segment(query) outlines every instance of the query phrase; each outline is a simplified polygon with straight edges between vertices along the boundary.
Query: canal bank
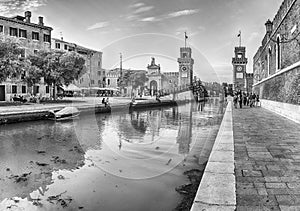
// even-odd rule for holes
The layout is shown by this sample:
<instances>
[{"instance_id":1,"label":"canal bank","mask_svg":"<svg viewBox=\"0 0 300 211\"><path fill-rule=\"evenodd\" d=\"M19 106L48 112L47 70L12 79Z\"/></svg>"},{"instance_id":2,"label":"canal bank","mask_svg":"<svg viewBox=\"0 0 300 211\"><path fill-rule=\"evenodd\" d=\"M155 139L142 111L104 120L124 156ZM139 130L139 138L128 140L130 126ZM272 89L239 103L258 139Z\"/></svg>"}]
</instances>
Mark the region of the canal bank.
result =
<instances>
[{"instance_id":1,"label":"canal bank","mask_svg":"<svg viewBox=\"0 0 300 211\"><path fill-rule=\"evenodd\" d=\"M229 101L218 133L202 177L201 182L196 195L191 211L214 210L223 210L234 211L236 208L236 193L234 167L234 144L233 133L232 110L232 103L233 102Z\"/></svg>"},{"instance_id":2,"label":"canal bank","mask_svg":"<svg viewBox=\"0 0 300 211\"><path fill-rule=\"evenodd\" d=\"M82 103L74 103L51 105L40 105L36 104L31 107L27 106L21 106L17 109L14 110L15 106L7 106L5 111L0 112L0 124L6 124L23 122L30 121L46 120L50 110L54 111L58 111L62 109L67 106L73 106L77 108L81 113L86 114L92 113L96 114L100 113L123 112L127 112L131 110L150 108L166 106L176 106L178 102L171 100L159 100L161 101L153 100L142 100L133 103L128 101L129 102L123 102L111 103L110 106L104 106L103 104L95 103L88 103L90 104Z\"/></svg>"}]
</instances>

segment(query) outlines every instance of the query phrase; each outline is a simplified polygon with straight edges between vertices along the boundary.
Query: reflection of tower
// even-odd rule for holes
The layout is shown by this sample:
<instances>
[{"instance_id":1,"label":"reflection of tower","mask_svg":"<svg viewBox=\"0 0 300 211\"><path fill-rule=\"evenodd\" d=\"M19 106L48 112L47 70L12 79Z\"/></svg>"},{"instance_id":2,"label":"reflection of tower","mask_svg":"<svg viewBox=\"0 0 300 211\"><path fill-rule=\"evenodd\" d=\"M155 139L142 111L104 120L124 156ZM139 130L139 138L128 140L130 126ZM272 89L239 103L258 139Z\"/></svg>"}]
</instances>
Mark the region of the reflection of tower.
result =
<instances>
[{"instance_id":1,"label":"reflection of tower","mask_svg":"<svg viewBox=\"0 0 300 211\"><path fill-rule=\"evenodd\" d=\"M149 119L147 121L150 126L150 130L152 135L152 140L154 140L154 137L159 135L159 131L161 127L161 118L162 112L161 110L157 110L151 111L151 109L148 113L148 115Z\"/></svg>"},{"instance_id":2,"label":"reflection of tower","mask_svg":"<svg viewBox=\"0 0 300 211\"><path fill-rule=\"evenodd\" d=\"M179 144L178 148L179 154L188 154L190 150L190 146L192 135L192 104L190 104L184 107L188 109L188 112L178 112L182 114L180 114L179 126L177 139L177 143Z\"/></svg>"},{"instance_id":3,"label":"reflection of tower","mask_svg":"<svg viewBox=\"0 0 300 211\"><path fill-rule=\"evenodd\" d=\"M179 68L179 85L182 86L192 84L193 80L193 67L194 61L191 56L192 56L192 49L189 47L183 47L181 48L180 49L180 58L178 58Z\"/></svg>"}]
</instances>

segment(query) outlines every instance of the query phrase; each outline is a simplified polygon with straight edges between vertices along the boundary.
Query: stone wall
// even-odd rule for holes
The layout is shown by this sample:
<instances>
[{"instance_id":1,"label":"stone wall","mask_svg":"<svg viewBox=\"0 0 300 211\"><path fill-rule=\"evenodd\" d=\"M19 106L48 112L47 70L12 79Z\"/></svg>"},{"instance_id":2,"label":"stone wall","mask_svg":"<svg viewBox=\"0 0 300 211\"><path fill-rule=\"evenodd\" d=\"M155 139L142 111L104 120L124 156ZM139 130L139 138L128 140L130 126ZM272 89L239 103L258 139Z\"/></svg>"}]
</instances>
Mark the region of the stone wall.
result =
<instances>
[{"instance_id":1,"label":"stone wall","mask_svg":"<svg viewBox=\"0 0 300 211\"><path fill-rule=\"evenodd\" d=\"M296 67L296 68L281 74L266 81L257 85L254 87L254 91L260 95L262 99L270 100L275 101L286 103L295 104L300 104L300 67Z\"/></svg>"},{"instance_id":2,"label":"stone wall","mask_svg":"<svg viewBox=\"0 0 300 211\"><path fill-rule=\"evenodd\" d=\"M300 123L300 105L295 105L273 101L267 100L261 100L261 105L262 107L267 109L278 114L290 119L298 123Z\"/></svg>"},{"instance_id":3,"label":"stone wall","mask_svg":"<svg viewBox=\"0 0 300 211\"><path fill-rule=\"evenodd\" d=\"M253 59L254 83L254 91L260 94L261 98L286 103L298 104L300 100L299 98L300 94L300 87L296 84L300 82L300 67L297 65L300 60L300 0L284 0L275 17L273 20L273 30L266 34L262 44Z\"/></svg>"}]
</instances>

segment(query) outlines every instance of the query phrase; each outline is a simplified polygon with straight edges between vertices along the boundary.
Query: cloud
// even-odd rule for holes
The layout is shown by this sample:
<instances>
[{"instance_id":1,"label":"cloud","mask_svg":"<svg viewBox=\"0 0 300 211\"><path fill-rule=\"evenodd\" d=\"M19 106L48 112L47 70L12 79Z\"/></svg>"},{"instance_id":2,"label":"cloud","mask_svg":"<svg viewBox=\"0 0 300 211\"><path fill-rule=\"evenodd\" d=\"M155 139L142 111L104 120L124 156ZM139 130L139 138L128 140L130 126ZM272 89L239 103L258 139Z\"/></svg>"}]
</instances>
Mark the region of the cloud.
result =
<instances>
[{"instance_id":1,"label":"cloud","mask_svg":"<svg viewBox=\"0 0 300 211\"><path fill-rule=\"evenodd\" d=\"M19 14L27 10L34 11L39 7L42 6L46 5L47 1L48 0L0 0L0 14L3 15L8 15L12 16L18 14Z\"/></svg>"},{"instance_id":2,"label":"cloud","mask_svg":"<svg viewBox=\"0 0 300 211\"><path fill-rule=\"evenodd\" d=\"M156 17L148 17L140 19L139 21L146 22L156 22L161 21L167 19L183 16L195 14L199 12L199 10L197 9L193 10L183 10L175 12L174 12L167 14Z\"/></svg>"},{"instance_id":3,"label":"cloud","mask_svg":"<svg viewBox=\"0 0 300 211\"><path fill-rule=\"evenodd\" d=\"M141 7L137 9L132 13L136 14L146 12L151 10L155 7L153 6L144 6L146 7Z\"/></svg>"},{"instance_id":4,"label":"cloud","mask_svg":"<svg viewBox=\"0 0 300 211\"><path fill-rule=\"evenodd\" d=\"M184 36L184 32L186 32L188 37L189 38L195 36L199 34L206 29L203 27L204 28L200 27L197 27L198 30L194 31L195 30L188 27L180 27L176 30L175 35L180 36Z\"/></svg>"},{"instance_id":5,"label":"cloud","mask_svg":"<svg viewBox=\"0 0 300 211\"><path fill-rule=\"evenodd\" d=\"M205 31L207 29L203 26L198 26L197 28L201 31Z\"/></svg>"},{"instance_id":6,"label":"cloud","mask_svg":"<svg viewBox=\"0 0 300 211\"><path fill-rule=\"evenodd\" d=\"M175 12L170 13L166 16L169 18L173 18L177 17L190 15L195 14L199 12L199 9L194 9L196 10L183 10Z\"/></svg>"},{"instance_id":7,"label":"cloud","mask_svg":"<svg viewBox=\"0 0 300 211\"><path fill-rule=\"evenodd\" d=\"M155 22L160 21L160 19L155 17L146 17L148 18L144 18L139 21L146 22Z\"/></svg>"},{"instance_id":8,"label":"cloud","mask_svg":"<svg viewBox=\"0 0 300 211\"><path fill-rule=\"evenodd\" d=\"M251 42L258 38L260 34L257 32L252 32L249 37L248 40L248 42Z\"/></svg>"},{"instance_id":9,"label":"cloud","mask_svg":"<svg viewBox=\"0 0 300 211\"><path fill-rule=\"evenodd\" d=\"M91 30L101 28L103 28L109 25L109 22L99 22L97 23L96 23L88 27L87 30Z\"/></svg>"},{"instance_id":10,"label":"cloud","mask_svg":"<svg viewBox=\"0 0 300 211\"><path fill-rule=\"evenodd\" d=\"M136 8L141 7L145 5L145 3L139 2L134 4L133 4L128 7L132 8Z\"/></svg>"}]
</instances>

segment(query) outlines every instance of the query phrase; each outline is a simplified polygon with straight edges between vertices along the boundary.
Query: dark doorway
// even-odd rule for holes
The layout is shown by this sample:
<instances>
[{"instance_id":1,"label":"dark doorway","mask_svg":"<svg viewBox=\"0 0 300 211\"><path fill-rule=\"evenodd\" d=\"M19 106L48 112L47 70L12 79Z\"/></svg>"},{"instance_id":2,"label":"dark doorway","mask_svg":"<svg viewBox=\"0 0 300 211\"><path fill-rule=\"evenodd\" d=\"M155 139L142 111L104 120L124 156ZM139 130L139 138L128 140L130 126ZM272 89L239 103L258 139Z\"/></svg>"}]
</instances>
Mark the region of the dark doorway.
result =
<instances>
[{"instance_id":1,"label":"dark doorway","mask_svg":"<svg viewBox=\"0 0 300 211\"><path fill-rule=\"evenodd\" d=\"M5 101L5 85L0 85L0 101Z\"/></svg>"}]
</instances>

